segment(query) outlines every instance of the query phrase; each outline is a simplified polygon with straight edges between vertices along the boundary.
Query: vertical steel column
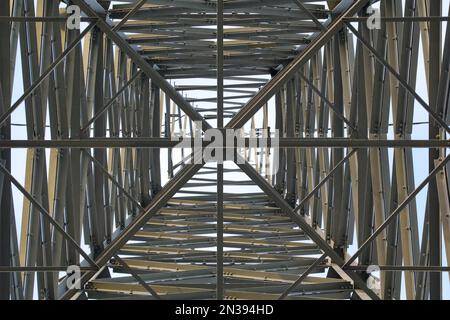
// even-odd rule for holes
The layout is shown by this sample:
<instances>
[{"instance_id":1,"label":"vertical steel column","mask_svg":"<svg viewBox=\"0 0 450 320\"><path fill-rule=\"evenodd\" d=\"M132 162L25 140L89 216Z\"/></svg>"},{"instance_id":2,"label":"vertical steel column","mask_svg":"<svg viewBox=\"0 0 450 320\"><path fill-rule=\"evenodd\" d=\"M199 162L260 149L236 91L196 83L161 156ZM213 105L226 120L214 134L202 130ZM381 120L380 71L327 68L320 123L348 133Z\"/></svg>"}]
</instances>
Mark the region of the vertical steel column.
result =
<instances>
[{"instance_id":1,"label":"vertical steel column","mask_svg":"<svg viewBox=\"0 0 450 320\"><path fill-rule=\"evenodd\" d=\"M222 300L224 296L223 258L223 218L223 204L224 196L223 191L224 181L224 173L223 162L217 164L217 247L217 264L216 269L217 275L217 285L216 292L218 300ZM223 0L217 0L217 58L217 126L218 130L223 129L223 85L224 87L223 78L223 38L224 34L223 25L223 11L224 9Z\"/></svg>"},{"instance_id":2,"label":"vertical steel column","mask_svg":"<svg viewBox=\"0 0 450 320\"><path fill-rule=\"evenodd\" d=\"M10 244L11 250L11 266L16 267L20 266L19 257L19 253L17 233L17 229L15 219L14 208L11 202L11 246ZM23 300L22 279L20 272L16 272L11 275L12 279L11 280L11 300Z\"/></svg>"},{"instance_id":3,"label":"vertical steel column","mask_svg":"<svg viewBox=\"0 0 450 320\"><path fill-rule=\"evenodd\" d=\"M430 21L429 38L430 39L429 48L429 104L432 109L439 114L443 114L438 109L437 103L438 99L438 84L440 79L441 45L441 23L438 21ZM431 266L441 266L441 234L440 221L439 200L436 179L431 179L429 186L428 199L429 221L429 242L430 258L429 262ZM438 272L430 272L430 300L440 300L442 297L442 274ZM439 139L439 124L429 115L429 139ZM429 173L435 168L435 162L439 160L440 153L438 148L433 149L429 148ZM429 2L430 8L430 16L441 16L442 3L441 0L434 0Z\"/></svg>"},{"instance_id":4,"label":"vertical steel column","mask_svg":"<svg viewBox=\"0 0 450 320\"><path fill-rule=\"evenodd\" d=\"M352 36L345 27L342 31L342 37L339 37L340 67L341 70L342 84L343 109L341 114L347 118L352 117L351 121L351 125L345 121L347 125L347 135L351 138L355 137L356 132L355 128L357 127L355 123L356 112L351 112L352 102L352 98L359 96L357 89L361 83L357 83L353 86L354 68L354 48ZM339 238L342 246L345 247L348 245L348 240L353 236L353 228L350 228L355 219L354 212L358 206L358 187L361 182L358 169L362 169L358 166L358 162L365 153L365 151L361 153L359 152L357 157L350 158L348 164L345 165L344 170L343 194L342 195L341 210L344 215L345 219L340 220L340 225L338 229ZM358 118L359 131L367 127L361 123L362 119ZM363 59L361 59L359 64L363 66ZM347 152L351 151L350 147Z\"/></svg>"},{"instance_id":5,"label":"vertical steel column","mask_svg":"<svg viewBox=\"0 0 450 320\"><path fill-rule=\"evenodd\" d=\"M430 92L430 77L429 73L430 69L430 52L429 48L430 42L429 36L430 24L429 26L430 21L424 21L419 23L421 31L421 38L423 59L424 63L425 75L428 93ZM427 199L423 221L422 234L421 248L419 260L419 265L429 265L429 239L430 241L429 232L429 207L428 203L430 188L428 188L427 195ZM426 300L429 295L429 279L430 273L422 272L418 274L416 282L416 300ZM428 16L428 1L423 0L417 2L418 12L419 16Z\"/></svg>"}]
</instances>

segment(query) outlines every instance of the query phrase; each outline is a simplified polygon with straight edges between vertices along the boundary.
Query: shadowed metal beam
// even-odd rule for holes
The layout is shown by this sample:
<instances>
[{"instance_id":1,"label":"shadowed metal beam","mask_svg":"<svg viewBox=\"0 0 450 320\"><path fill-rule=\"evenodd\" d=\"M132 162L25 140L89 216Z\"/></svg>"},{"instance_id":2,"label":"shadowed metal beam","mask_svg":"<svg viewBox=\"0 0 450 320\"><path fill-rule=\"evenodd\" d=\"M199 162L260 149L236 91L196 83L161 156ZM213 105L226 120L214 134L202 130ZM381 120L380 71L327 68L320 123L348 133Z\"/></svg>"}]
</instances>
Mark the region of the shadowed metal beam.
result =
<instances>
[{"instance_id":1,"label":"shadowed metal beam","mask_svg":"<svg viewBox=\"0 0 450 320\"><path fill-rule=\"evenodd\" d=\"M224 205L224 168L223 163L218 162L217 165L217 243L216 278L217 276L216 290L217 300L223 300L224 296L224 260L223 256L224 250ZM224 14L224 0L218 0L217 3L217 54L216 58L217 70L217 127L220 131L223 127L224 123L224 71L223 73L224 65Z\"/></svg>"},{"instance_id":2,"label":"shadowed metal beam","mask_svg":"<svg viewBox=\"0 0 450 320\"><path fill-rule=\"evenodd\" d=\"M129 200L135 204L140 211L144 211L144 209L138 201L118 183L114 177L105 169L103 165L88 152L85 150L83 150L83 154L108 177L111 181Z\"/></svg>"},{"instance_id":3,"label":"shadowed metal beam","mask_svg":"<svg viewBox=\"0 0 450 320\"><path fill-rule=\"evenodd\" d=\"M148 1L146 0L139 0L141 1L136 1L136 3L134 7L126 14L118 24L113 27L112 31L118 31L129 19L131 17Z\"/></svg>"},{"instance_id":4,"label":"shadowed metal beam","mask_svg":"<svg viewBox=\"0 0 450 320\"><path fill-rule=\"evenodd\" d=\"M170 199L204 164L193 164L191 165L187 165L180 170L162 189L153 199L150 204L146 207L144 212L139 215L126 226L118 236L112 240L110 244L100 253L95 262L97 265L102 266L106 264L118 251L140 228L146 224L149 219L165 205ZM79 282L82 286L90 280L95 274L95 272L89 272L82 275ZM68 289L59 299L70 299L78 291L75 289Z\"/></svg>"},{"instance_id":5,"label":"shadowed metal beam","mask_svg":"<svg viewBox=\"0 0 450 320\"><path fill-rule=\"evenodd\" d=\"M323 93L305 76L300 72L299 75L311 88L315 92L316 92L331 109L339 119L340 119L348 125L346 126L348 126L354 130L357 130L355 126L337 110L336 109L335 105L329 101Z\"/></svg>"},{"instance_id":6,"label":"shadowed metal beam","mask_svg":"<svg viewBox=\"0 0 450 320\"><path fill-rule=\"evenodd\" d=\"M248 175L251 180L265 192L286 215L292 219L305 233L321 250L323 250L326 255L330 257L332 261L339 265L344 265L345 261L328 243L322 236L318 234L314 228L300 215L294 212L292 208L276 190L246 161L238 155L236 163L241 170ZM370 297L375 300L380 299L373 291L368 288L365 282L361 279L359 275L351 272L346 274L354 281L355 286L361 289Z\"/></svg>"},{"instance_id":7,"label":"shadowed metal beam","mask_svg":"<svg viewBox=\"0 0 450 320\"><path fill-rule=\"evenodd\" d=\"M310 193L303 198L295 208L294 211L296 212L301 209L304 204L320 189L322 185L332 177L334 173L335 172L359 149L353 149L341 160L337 163L334 167L313 189Z\"/></svg>"},{"instance_id":8,"label":"shadowed metal beam","mask_svg":"<svg viewBox=\"0 0 450 320\"><path fill-rule=\"evenodd\" d=\"M419 103L430 115L436 122L438 122L447 133L450 133L450 128L440 116L430 108L430 107L417 93L402 77L377 51L349 22L344 22L347 26L355 35L360 42L371 52L372 52L376 59L386 67L390 72L399 82Z\"/></svg>"},{"instance_id":9,"label":"shadowed metal beam","mask_svg":"<svg viewBox=\"0 0 450 320\"><path fill-rule=\"evenodd\" d=\"M128 88L129 88L130 84L134 82L142 72L140 69L139 71L134 74L116 93L97 113L81 128L80 131L83 132L89 129L90 125L98 119L116 100L122 93L124 91Z\"/></svg>"},{"instance_id":10,"label":"shadowed metal beam","mask_svg":"<svg viewBox=\"0 0 450 320\"><path fill-rule=\"evenodd\" d=\"M309 274L328 256L326 254L322 254L319 258L314 261L314 263L309 266L308 269L303 272L297 280L282 293L278 299L278 300L282 300L288 296L308 275Z\"/></svg>"},{"instance_id":11,"label":"shadowed metal beam","mask_svg":"<svg viewBox=\"0 0 450 320\"><path fill-rule=\"evenodd\" d=\"M323 31L327 30L326 29L321 22L317 19L315 15L310 12L303 3L299 0L292 0L305 14L309 16L314 23Z\"/></svg>"},{"instance_id":12,"label":"shadowed metal beam","mask_svg":"<svg viewBox=\"0 0 450 320\"><path fill-rule=\"evenodd\" d=\"M383 265L377 265L377 267L381 271L405 271L426 272L450 272L450 266L415 266ZM367 271L370 266L368 265L360 265L356 266L349 266L344 269L346 270L363 271Z\"/></svg>"},{"instance_id":13,"label":"shadowed metal beam","mask_svg":"<svg viewBox=\"0 0 450 320\"><path fill-rule=\"evenodd\" d=\"M126 262L117 255L114 255L114 257L121 265L124 269L126 271L132 275L150 294L154 297L159 300L161 300L161 298L154 289L151 288L135 271L131 268L129 266Z\"/></svg>"},{"instance_id":14,"label":"shadowed metal beam","mask_svg":"<svg viewBox=\"0 0 450 320\"><path fill-rule=\"evenodd\" d=\"M53 71L78 45L85 35L92 30L96 23L90 23L86 28L61 54L47 69L46 71L42 73L38 79L28 88L26 90L23 95L19 97L13 105L0 116L0 125L2 125L5 121L26 99L28 97L36 90Z\"/></svg>"},{"instance_id":15,"label":"shadowed metal beam","mask_svg":"<svg viewBox=\"0 0 450 320\"><path fill-rule=\"evenodd\" d=\"M92 259L78 244L75 239L72 238L57 221L56 222L53 218L41 204L37 201L34 198L12 175L0 162L0 169L4 174L29 201L41 212L43 217L50 222L57 231L60 232L63 237L75 248L76 248L79 253L93 266L98 266Z\"/></svg>"},{"instance_id":16,"label":"shadowed metal beam","mask_svg":"<svg viewBox=\"0 0 450 320\"><path fill-rule=\"evenodd\" d=\"M192 146L194 143L194 139L190 138L177 139L148 137L137 137L135 138L97 138L75 139L35 140L0 140L0 148L80 148L84 149L95 148L129 147L140 148L183 148L187 145ZM388 140L337 138L300 138L280 137L277 143L277 147L284 148L308 148L312 147L321 148L450 148L450 140ZM256 138L245 138L245 146L259 146L261 142ZM205 146L211 142L203 140L197 143ZM272 139L268 138L266 146L270 148ZM179 144L183 141L184 145Z\"/></svg>"},{"instance_id":17,"label":"shadowed metal beam","mask_svg":"<svg viewBox=\"0 0 450 320\"><path fill-rule=\"evenodd\" d=\"M23 266L16 266L8 267L0 266L0 273L17 272L67 272L69 266L29 266L31 267ZM98 269L94 267L88 267L80 266L79 269L81 271L97 271Z\"/></svg>"}]
</instances>

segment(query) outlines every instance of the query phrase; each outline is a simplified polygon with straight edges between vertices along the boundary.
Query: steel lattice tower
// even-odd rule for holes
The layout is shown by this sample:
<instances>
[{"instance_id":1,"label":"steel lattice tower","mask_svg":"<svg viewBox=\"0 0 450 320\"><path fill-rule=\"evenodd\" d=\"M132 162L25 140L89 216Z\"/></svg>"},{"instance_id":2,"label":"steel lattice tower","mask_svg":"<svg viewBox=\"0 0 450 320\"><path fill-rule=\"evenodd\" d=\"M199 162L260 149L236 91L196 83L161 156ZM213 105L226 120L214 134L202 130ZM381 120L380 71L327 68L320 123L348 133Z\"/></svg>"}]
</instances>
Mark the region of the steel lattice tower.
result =
<instances>
[{"instance_id":1,"label":"steel lattice tower","mask_svg":"<svg viewBox=\"0 0 450 320\"><path fill-rule=\"evenodd\" d=\"M449 5L447 0L122 0L1 0L0 5L0 299L266 299L441 299L448 280L450 253L450 139L450 42ZM250 132L244 143L278 131L278 146L235 149L234 161L189 163L194 153L208 150L208 129L233 132ZM69 270L80 270L79 288L68 285L74 276ZM202 140L200 151L190 148L195 136ZM75 27L79 9L81 24Z\"/></svg>"}]
</instances>

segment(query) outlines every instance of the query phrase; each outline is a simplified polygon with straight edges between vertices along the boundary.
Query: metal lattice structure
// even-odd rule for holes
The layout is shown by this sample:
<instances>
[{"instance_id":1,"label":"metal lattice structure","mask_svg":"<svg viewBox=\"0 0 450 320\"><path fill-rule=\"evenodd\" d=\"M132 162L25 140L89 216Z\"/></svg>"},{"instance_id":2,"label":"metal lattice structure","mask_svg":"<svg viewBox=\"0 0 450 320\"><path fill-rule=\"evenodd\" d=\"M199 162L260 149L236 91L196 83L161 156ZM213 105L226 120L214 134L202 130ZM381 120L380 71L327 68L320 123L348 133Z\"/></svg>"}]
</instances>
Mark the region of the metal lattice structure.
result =
<instances>
[{"instance_id":1,"label":"metal lattice structure","mask_svg":"<svg viewBox=\"0 0 450 320\"><path fill-rule=\"evenodd\" d=\"M450 27L446 0L346 0L338 1L294 0L66 0L1 0L0 5L0 299L442 299L450 257L449 147L450 117ZM248 128L255 137L265 129L280 132L278 154L272 148L248 149L233 162L192 164L181 161L192 156L192 148L178 148L172 136L181 132L194 133L199 122L201 131ZM78 6L82 14L80 28L69 28L67 6ZM79 288L69 286L68 266L80 266ZM374 17L367 10L370 5L380 9L379 27L371 28ZM379 288L373 289L375 278L366 272L375 265L379 270Z\"/></svg>"}]
</instances>

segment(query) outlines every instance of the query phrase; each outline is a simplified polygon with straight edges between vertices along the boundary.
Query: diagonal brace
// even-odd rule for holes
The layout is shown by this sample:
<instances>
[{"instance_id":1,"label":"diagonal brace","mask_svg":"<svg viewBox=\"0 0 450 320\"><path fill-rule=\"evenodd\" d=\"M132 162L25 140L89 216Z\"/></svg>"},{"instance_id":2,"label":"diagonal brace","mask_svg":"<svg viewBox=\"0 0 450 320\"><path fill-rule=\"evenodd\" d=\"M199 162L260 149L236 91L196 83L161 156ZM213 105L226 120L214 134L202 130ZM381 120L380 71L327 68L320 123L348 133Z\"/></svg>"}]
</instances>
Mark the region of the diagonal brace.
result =
<instances>
[{"instance_id":1,"label":"diagonal brace","mask_svg":"<svg viewBox=\"0 0 450 320\"><path fill-rule=\"evenodd\" d=\"M330 101L326 97L309 79L300 72L299 75L311 88L312 90L316 92L331 109L339 119L346 123L349 127L355 131L357 130L355 126L337 110L336 109L335 105Z\"/></svg>"},{"instance_id":2,"label":"diagonal brace","mask_svg":"<svg viewBox=\"0 0 450 320\"><path fill-rule=\"evenodd\" d=\"M356 0L341 14L328 25L326 31L322 32L301 52L284 68L280 71L246 104L242 108L229 122L226 127L236 129L242 127L274 94L278 92L285 83L294 76L297 71L321 48L338 32L342 29L344 23L344 19L357 13L370 1L368 0Z\"/></svg>"},{"instance_id":3,"label":"diagonal brace","mask_svg":"<svg viewBox=\"0 0 450 320\"><path fill-rule=\"evenodd\" d=\"M349 152L346 156L337 163L334 167L314 188L311 192L302 199L296 207L295 206L294 212L297 212L314 194L320 189L322 185L328 181L339 168L359 149L353 149L353 150Z\"/></svg>"},{"instance_id":4,"label":"diagonal brace","mask_svg":"<svg viewBox=\"0 0 450 320\"><path fill-rule=\"evenodd\" d=\"M205 130L211 128L208 122L204 119L202 115L196 111L170 83L165 79L137 52L116 32L112 30L109 24L100 17L98 13L94 10L83 0L73 0L73 3L79 6L89 17L98 18L97 25L121 50L127 54L134 63L141 68L142 71L152 80L154 84L166 93L169 98L177 105L193 120L202 122L202 129Z\"/></svg>"},{"instance_id":5,"label":"diagonal brace","mask_svg":"<svg viewBox=\"0 0 450 320\"><path fill-rule=\"evenodd\" d=\"M55 221L48 211L37 201L34 198L31 194L26 191L26 190L0 162L0 169L5 175L16 187L38 210L42 213L44 218L48 220L54 227L57 231L61 233L64 238L72 245L76 248L79 253L93 266L98 267L98 266L82 248L78 244L64 229L57 221Z\"/></svg>"},{"instance_id":6,"label":"diagonal brace","mask_svg":"<svg viewBox=\"0 0 450 320\"><path fill-rule=\"evenodd\" d=\"M88 130L91 124L97 120L116 100L122 93L124 91L128 88L130 84L134 82L142 72L140 69L139 71L134 74L116 93L112 98L110 98L108 102L86 123L86 125L81 128L81 132L84 132Z\"/></svg>"},{"instance_id":7,"label":"diagonal brace","mask_svg":"<svg viewBox=\"0 0 450 320\"><path fill-rule=\"evenodd\" d=\"M95 262L97 265L102 266L106 264L118 251L141 227L145 225L150 218L159 211L182 186L204 165L202 164L189 164L182 168L162 189L153 199L143 212L134 219L129 225L125 227L119 235L100 253ZM95 272L88 272L81 275L80 282L81 286L87 283L95 274ZM75 289L68 289L59 299L69 299L76 294L77 290Z\"/></svg>"},{"instance_id":8,"label":"diagonal brace","mask_svg":"<svg viewBox=\"0 0 450 320\"><path fill-rule=\"evenodd\" d=\"M145 210L137 200L119 184L116 180L104 167L98 160L93 157L90 153L83 149L83 154L85 154L88 159L89 160L93 162L93 164L97 166L111 181L121 192L123 192L126 197L137 206L140 211L144 211Z\"/></svg>"},{"instance_id":9,"label":"diagonal brace","mask_svg":"<svg viewBox=\"0 0 450 320\"><path fill-rule=\"evenodd\" d=\"M19 97L16 101L5 113L0 116L0 127L22 103L28 97L32 94L53 71L66 57L71 52L73 51L88 32L94 27L96 23L90 23L83 31L55 60L47 69L46 71L42 73L40 77L26 90L21 97Z\"/></svg>"},{"instance_id":10,"label":"diagonal brace","mask_svg":"<svg viewBox=\"0 0 450 320\"><path fill-rule=\"evenodd\" d=\"M318 27L323 31L327 30L326 29L326 28L316 17L300 0L293 0L293 1L305 14L309 16Z\"/></svg>"},{"instance_id":11,"label":"diagonal brace","mask_svg":"<svg viewBox=\"0 0 450 320\"><path fill-rule=\"evenodd\" d=\"M314 261L313 264L308 267L293 284L289 287L279 296L278 300L282 300L289 295L289 293L293 291L303 280L305 280L308 275L328 256L326 254L322 254L319 258Z\"/></svg>"}]
</instances>

